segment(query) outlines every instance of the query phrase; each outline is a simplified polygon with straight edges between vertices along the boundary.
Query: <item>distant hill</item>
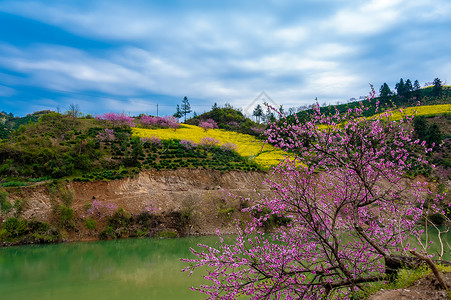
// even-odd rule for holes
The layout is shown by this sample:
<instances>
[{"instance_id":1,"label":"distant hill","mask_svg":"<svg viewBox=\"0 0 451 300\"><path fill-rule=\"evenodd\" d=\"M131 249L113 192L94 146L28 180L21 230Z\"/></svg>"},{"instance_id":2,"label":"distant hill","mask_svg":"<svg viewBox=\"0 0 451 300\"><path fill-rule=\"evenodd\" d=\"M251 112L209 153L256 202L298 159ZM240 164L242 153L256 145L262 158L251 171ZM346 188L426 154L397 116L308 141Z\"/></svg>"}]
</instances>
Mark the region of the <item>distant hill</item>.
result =
<instances>
[{"instance_id":1,"label":"distant hill","mask_svg":"<svg viewBox=\"0 0 451 300\"><path fill-rule=\"evenodd\" d=\"M375 114L375 104L378 100L380 103L379 111L391 109L395 107L400 108L415 106L420 102L421 105L426 105L451 104L451 86L443 86L443 90L440 96L434 96L433 87L423 87L417 97L413 96L409 98L396 95L384 98L380 97L376 97L370 101L371 100L365 100L336 105L323 106L319 109L327 114L334 114L337 109L341 113L345 112L349 108L355 108L361 105L370 108L363 115L368 117ZM298 118L301 120L308 120L313 113L313 109L309 109L297 113Z\"/></svg>"},{"instance_id":2,"label":"distant hill","mask_svg":"<svg viewBox=\"0 0 451 300\"><path fill-rule=\"evenodd\" d=\"M46 110L35 112L24 117L15 117L12 113L8 113L4 111L0 112L0 139L5 139L9 137L13 131L17 129L22 125L24 125L37 122L42 115L47 114L51 112L50 110Z\"/></svg>"},{"instance_id":3,"label":"distant hill","mask_svg":"<svg viewBox=\"0 0 451 300\"><path fill-rule=\"evenodd\" d=\"M251 120L243 115L241 111L236 109L229 105L225 105L224 107L220 107L215 104L211 111L202 114L194 117L186 121L185 123L191 125L199 125L200 122L210 119L214 120L217 124L219 129L223 129L256 136L259 137L266 125L259 124Z\"/></svg>"}]
</instances>

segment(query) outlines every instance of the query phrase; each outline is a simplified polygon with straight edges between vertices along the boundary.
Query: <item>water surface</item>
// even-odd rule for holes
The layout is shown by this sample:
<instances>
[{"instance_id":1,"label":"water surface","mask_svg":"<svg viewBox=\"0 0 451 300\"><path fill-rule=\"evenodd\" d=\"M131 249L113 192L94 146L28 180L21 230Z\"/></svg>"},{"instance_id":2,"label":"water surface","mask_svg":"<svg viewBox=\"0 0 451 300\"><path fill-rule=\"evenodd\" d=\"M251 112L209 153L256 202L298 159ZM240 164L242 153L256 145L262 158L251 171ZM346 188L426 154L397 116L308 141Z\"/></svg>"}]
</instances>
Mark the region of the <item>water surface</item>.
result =
<instances>
[{"instance_id":1,"label":"water surface","mask_svg":"<svg viewBox=\"0 0 451 300\"><path fill-rule=\"evenodd\" d=\"M0 249L0 299L7 299L140 299L205 299L205 295L190 290L189 286L197 286L202 282L201 271L194 273L191 277L180 271L187 264L180 261L180 258L192 257L189 249L199 243L215 244L216 237L198 237L196 238L166 239L134 239L80 243L68 243L64 244L25 246Z\"/></svg>"}]
</instances>

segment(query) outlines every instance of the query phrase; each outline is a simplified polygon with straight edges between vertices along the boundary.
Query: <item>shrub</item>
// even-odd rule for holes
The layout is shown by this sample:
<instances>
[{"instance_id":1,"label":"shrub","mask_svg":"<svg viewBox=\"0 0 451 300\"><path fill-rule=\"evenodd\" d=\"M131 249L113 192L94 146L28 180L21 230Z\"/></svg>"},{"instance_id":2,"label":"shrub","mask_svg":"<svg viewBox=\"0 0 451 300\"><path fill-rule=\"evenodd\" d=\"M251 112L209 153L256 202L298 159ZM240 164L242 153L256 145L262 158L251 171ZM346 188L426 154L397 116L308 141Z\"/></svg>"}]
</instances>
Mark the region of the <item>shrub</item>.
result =
<instances>
[{"instance_id":1,"label":"shrub","mask_svg":"<svg viewBox=\"0 0 451 300\"><path fill-rule=\"evenodd\" d=\"M177 236L177 232L175 230L171 229L167 229L167 230L162 231L157 234L157 237L162 238L176 238Z\"/></svg>"},{"instance_id":2,"label":"shrub","mask_svg":"<svg viewBox=\"0 0 451 300\"><path fill-rule=\"evenodd\" d=\"M23 235L27 232L27 221L25 220L21 220L17 218L9 218L3 223L2 227L6 232L7 235L13 237L19 237Z\"/></svg>"},{"instance_id":3,"label":"shrub","mask_svg":"<svg viewBox=\"0 0 451 300\"><path fill-rule=\"evenodd\" d=\"M114 239L118 237L113 227L111 226L107 226L99 235L99 239L103 239L114 238Z\"/></svg>"},{"instance_id":4,"label":"shrub","mask_svg":"<svg viewBox=\"0 0 451 300\"><path fill-rule=\"evenodd\" d=\"M232 143L226 143L222 145L221 144L221 148L228 151L236 151L237 149L237 145Z\"/></svg>"},{"instance_id":5,"label":"shrub","mask_svg":"<svg viewBox=\"0 0 451 300\"><path fill-rule=\"evenodd\" d=\"M205 132L209 129L219 128L218 127L217 123L214 120L210 119L205 120L207 121L200 121L198 126L202 128Z\"/></svg>"},{"instance_id":6,"label":"shrub","mask_svg":"<svg viewBox=\"0 0 451 300\"><path fill-rule=\"evenodd\" d=\"M116 205L112 203L104 202L98 200L94 200L87 210L87 212L89 216L94 218L101 219L108 217L112 217L116 210L117 210L117 206Z\"/></svg>"},{"instance_id":7,"label":"shrub","mask_svg":"<svg viewBox=\"0 0 451 300\"><path fill-rule=\"evenodd\" d=\"M224 217L230 219L232 215L235 211L235 208L232 206L225 205L221 205L217 207L217 213L218 217Z\"/></svg>"},{"instance_id":8,"label":"shrub","mask_svg":"<svg viewBox=\"0 0 451 300\"><path fill-rule=\"evenodd\" d=\"M180 125L178 121L175 117L170 116L160 117L156 116L152 117L153 116L142 115L139 120L140 125L144 127L163 128L170 128L175 129L179 127L180 127Z\"/></svg>"},{"instance_id":9,"label":"shrub","mask_svg":"<svg viewBox=\"0 0 451 300\"><path fill-rule=\"evenodd\" d=\"M63 205L58 206L59 220L60 226L67 229L76 227L75 226L74 221L75 215L74 210L70 207L67 206L63 204Z\"/></svg>"},{"instance_id":10,"label":"shrub","mask_svg":"<svg viewBox=\"0 0 451 300\"><path fill-rule=\"evenodd\" d=\"M144 144L148 143L146 144L156 147L161 147L162 143L161 139L155 136L151 136L150 138L145 137L140 139Z\"/></svg>"},{"instance_id":11,"label":"shrub","mask_svg":"<svg viewBox=\"0 0 451 300\"><path fill-rule=\"evenodd\" d=\"M108 124L112 125L113 128L122 126L126 126L133 127L134 125L134 120L133 118L128 116L123 113L120 114L116 113L105 113L99 116L96 116L96 120L108 123Z\"/></svg>"},{"instance_id":12,"label":"shrub","mask_svg":"<svg viewBox=\"0 0 451 300\"><path fill-rule=\"evenodd\" d=\"M204 146L205 147L211 147L215 146L219 144L219 140L215 139L216 138L207 137L203 137L201 140L200 145Z\"/></svg>"},{"instance_id":13,"label":"shrub","mask_svg":"<svg viewBox=\"0 0 451 300\"><path fill-rule=\"evenodd\" d=\"M180 140L180 145L181 145L187 150L189 150L197 147L198 145L192 141L188 140Z\"/></svg>"},{"instance_id":14,"label":"shrub","mask_svg":"<svg viewBox=\"0 0 451 300\"><path fill-rule=\"evenodd\" d=\"M5 191L0 190L0 211L6 213L10 212L13 206L8 200L8 193Z\"/></svg>"},{"instance_id":15,"label":"shrub","mask_svg":"<svg viewBox=\"0 0 451 300\"><path fill-rule=\"evenodd\" d=\"M98 141L107 142L114 141L115 139L114 130L112 129L104 129L104 130L99 132L96 137L96 138Z\"/></svg>"},{"instance_id":16,"label":"shrub","mask_svg":"<svg viewBox=\"0 0 451 300\"><path fill-rule=\"evenodd\" d=\"M128 224L131 218L131 217L130 213L129 213L122 208L120 208L116 210L109 220L109 225L114 227L113 228L127 227Z\"/></svg>"},{"instance_id":17,"label":"shrub","mask_svg":"<svg viewBox=\"0 0 451 300\"><path fill-rule=\"evenodd\" d=\"M85 220L85 228L89 230L91 230L95 229L97 225L97 221L89 218Z\"/></svg>"}]
</instances>

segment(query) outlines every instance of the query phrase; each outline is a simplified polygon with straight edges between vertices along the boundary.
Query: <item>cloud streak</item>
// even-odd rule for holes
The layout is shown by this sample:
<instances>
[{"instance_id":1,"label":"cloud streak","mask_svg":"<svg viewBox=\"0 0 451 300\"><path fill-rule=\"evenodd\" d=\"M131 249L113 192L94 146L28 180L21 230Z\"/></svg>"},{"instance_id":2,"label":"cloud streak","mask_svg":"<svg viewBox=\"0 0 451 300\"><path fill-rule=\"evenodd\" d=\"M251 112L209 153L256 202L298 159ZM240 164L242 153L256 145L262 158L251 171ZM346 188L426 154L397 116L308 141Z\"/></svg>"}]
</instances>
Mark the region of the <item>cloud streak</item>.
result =
<instances>
[{"instance_id":1,"label":"cloud streak","mask_svg":"<svg viewBox=\"0 0 451 300\"><path fill-rule=\"evenodd\" d=\"M106 1L55 4L43 1L2 1L0 11L13 17L15 27L25 26L22 20L31 20L61 31L51 42L35 40L28 42L25 35L20 45L14 40L5 38L0 45L0 81L8 82L0 96L12 98L29 94L32 88L37 106L45 107L78 99L49 92L57 90L80 94L79 101L85 101L88 112L99 113L107 110L124 111L150 110L158 103L169 113L175 112L175 106L186 95L203 108L221 99L241 108L245 106L264 90L283 106L296 106L311 103L316 96L320 102L344 101L368 93L368 82L378 85L386 82L392 85L402 76L429 82L436 76L446 81L451 72L449 68L451 44L446 37L451 24L447 17L451 11L451 6L446 0L438 0L432 3L425 1L382 0L366 2L307 1L301 5L293 1L282 4L272 1L242 3L237 1L164 2L151 4L139 1L128 1L127 5ZM53 103L41 100L54 97ZM10 105L9 110L21 112ZM47 90L39 93L39 86ZM88 101L88 95L96 95Z\"/></svg>"}]
</instances>

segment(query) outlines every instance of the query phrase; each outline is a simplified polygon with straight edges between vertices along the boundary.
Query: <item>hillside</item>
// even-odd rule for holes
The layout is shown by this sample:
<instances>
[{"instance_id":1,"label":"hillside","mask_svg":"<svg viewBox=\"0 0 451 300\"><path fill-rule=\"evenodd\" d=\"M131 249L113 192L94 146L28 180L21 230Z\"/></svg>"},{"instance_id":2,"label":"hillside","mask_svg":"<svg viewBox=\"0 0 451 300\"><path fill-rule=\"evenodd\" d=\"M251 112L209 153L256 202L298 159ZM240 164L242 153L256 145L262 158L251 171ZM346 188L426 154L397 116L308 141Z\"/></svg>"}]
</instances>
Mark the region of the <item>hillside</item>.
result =
<instances>
[{"instance_id":1,"label":"hillside","mask_svg":"<svg viewBox=\"0 0 451 300\"><path fill-rule=\"evenodd\" d=\"M164 169L191 168L214 169L222 171L239 170L260 170L278 162L277 158L282 158L282 152L272 157L270 152L278 152L267 144L262 151L263 144L251 136L223 130L213 130L205 131L193 125L182 125L186 128L174 129L162 129L161 126L153 129L139 128L132 128L128 125L120 125L101 120L75 118L53 112L41 116L38 122L20 126L8 139L3 139L0 143L0 183L4 186L18 186L51 179L67 178L79 181L118 179L137 173L141 170L152 168L157 170Z\"/></svg>"},{"instance_id":2,"label":"hillside","mask_svg":"<svg viewBox=\"0 0 451 300\"><path fill-rule=\"evenodd\" d=\"M329 114L334 114L337 110L339 113L343 113L349 108L354 108L362 106L370 108L363 113L367 117L374 115L376 112L374 103L380 102L379 111L383 111L402 108L416 107L420 102L421 106L449 105L451 102L451 86L444 86L441 96L435 96L433 93L433 87L421 88L421 94L416 97L407 98L402 96L394 95L387 97L376 97L370 100L366 99L361 101L356 101L348 103L335 105L322 106L320 111ZM308 109L297 113L298 118L301 120L308 120L313 113L313 109ZM442 113L447 111L439 111Z\"/></svg>"},{"instance_id":3,"label":"hillside","mask_svg":"<svg viewBox=\"0 0 451 300\"><path fill-rule=\"evenodd\" d=\"M194 125L173 123L170 128L160 122L146 126L144 117L134 118L111 114L111 121L104 119L77 118L52 112L40 116L37 122L20 126L10 137L0 142L0 212L0 220L4 222L0 231L0 240L7 244L21 243L52 242L71 239L115 238L133 236L176 236L212 233L212 227L220 227L227 231L233 231L230 223L232 215L246 218L240 212L247 204L228 197L228 192L247 197L255 187L261 192L264 187L259 185L268 173L262 171L277 163L287 154L253 136L223 129L204 129ZM423 174L437 183L437 188L444 191L450 189L451 166L450 139L450 104L407 108L403 112L419 111L413 123L416 137L427 142L434 149L427 158L438 167L423 169L412 169L407 175L413 178ZM417 159L418 155L423 155L412 150L411 159ZM401 112L396 111L392 117L398 120L401 116ZM273 225L284 220L268 220ZM212 215L216 217L213 222L208 222ZM444 146L438 146L444 140ZM116 121L123 118L123 122Z\"/></svg>"},{"instance_id":4,"label":"hillside","mask_svg":"<svg viewBox=\"0 0 451 300\"><path fill-rule=\"evenodd\" d=\"M231 106L226 104L224 107L220 107L215 104L212 108L212 110L199 115L187 120L185 123L189 125L198 125L203 121L209 120L213 120L217 124L218 128L230 131L234 131L240 133L246 134L253 135L257 137L261 137L261 134L265 127L265 125L256 123L251 120L243 115L242 112L236 109Z\"/></svg>"}]
</instances>

